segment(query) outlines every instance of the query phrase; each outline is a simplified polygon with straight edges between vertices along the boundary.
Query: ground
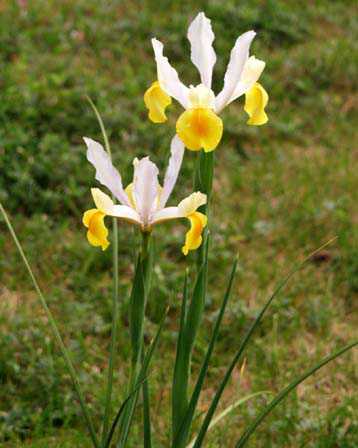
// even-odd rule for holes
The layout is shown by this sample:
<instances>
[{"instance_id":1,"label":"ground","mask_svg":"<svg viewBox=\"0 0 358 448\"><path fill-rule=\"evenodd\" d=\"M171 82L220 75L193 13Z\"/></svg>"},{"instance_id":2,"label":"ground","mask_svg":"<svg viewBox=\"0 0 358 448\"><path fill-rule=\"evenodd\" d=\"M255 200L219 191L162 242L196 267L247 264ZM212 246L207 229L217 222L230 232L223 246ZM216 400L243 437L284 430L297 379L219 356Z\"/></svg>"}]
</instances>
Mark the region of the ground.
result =
<instances>
[{"instance_id":1,"label":"ground","mask_svg":"<svg viewBox=\"0 0 358 448\"><path fill-rule=\"evenodd\" d=\"M86 161L82 135L101 140L100 130L84 95L89 95L101 110L110 138L115 160L127 184L132 174L131 159L148 153L164 169L178 108L172 106L168 125L156 126L147 119L142 94L156 77L149 37L156 36L166 43L166 53L187 83L199 82L189 59L189 49L185 36L188 23L201 9L213 20L218 58L213 89L220 90L229 52L238 34L252 28L259 32L252 49L255 55L268 63L261 80L269 94L269 124L261 128L247 127L241 100L224 111L224 139L215 154L216 162L211 227L212 236L209 275L209 291L204 320L193 359L193 375L197 374L235 254L239 253L239 272L199 408L204 411L239 343L242 334L276 284L297 261L336 235L337 239L296 275L275 301L246 353L246 365L241 381L239 365L221 402L221 410L241 396L257 391L276 392L315 361L357 337L358 245L357 209L358 189L356 86L357 23L355 2L349 0L304 2L278 0L207 2L152 1L102 2L93 1L4 1L0 3L0 171L0 200L7 208L71 353L98 427L104 401L111 318L111 254L88 246L81 222L82 211L92 206L89 188L95 185L92 169ZM3 447L90 447L85 427L68 375L39 302L4 224L0 222L0 417L0 440ZM301 385L262 425L248 445L257 448L277 447L352 448L358 446L356 352L350 351ZM186 223L168 224L157 231L155 280L147 314L146 335L149 341L168 302L171 309L149 379L156 448L169 446L170 387L184 269L195 264L193 255L186 259L180 252ZM120 225L120 271L121 317L115 375L115 402L119 407L129 370L128 299L137 234L128 226ZM268 393L241 406L209 433L205 447L233 447L242 431L270 397ZM191 191L196 153L186 152L181 179L172 197L172 205ZM131 434L130 447L141 446L140 416Z\"/></svg>"}]
</instances>

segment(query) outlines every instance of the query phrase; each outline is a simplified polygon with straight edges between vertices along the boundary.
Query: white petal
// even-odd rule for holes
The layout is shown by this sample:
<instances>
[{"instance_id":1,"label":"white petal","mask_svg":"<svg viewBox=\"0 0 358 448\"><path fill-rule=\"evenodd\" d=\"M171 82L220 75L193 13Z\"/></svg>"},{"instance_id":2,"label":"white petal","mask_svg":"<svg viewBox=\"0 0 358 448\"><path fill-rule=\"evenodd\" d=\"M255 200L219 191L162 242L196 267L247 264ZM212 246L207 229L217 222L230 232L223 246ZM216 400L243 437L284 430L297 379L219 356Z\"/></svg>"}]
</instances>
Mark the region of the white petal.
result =
<instances>
[{"instance_id":1,"label":"white petal","mask_svg":"<svg viewBox=\"0 0 358 448\"><path fill-rule=\"evenodd\" d=\"M207 18L203 12L200 12L189 26L188 32L187 36L191 44L191 59L193 63L199 71L202 83L211 89L213 68L216 62L216 55L212 45L215 38L211 25L211 21Z\"/></svg>"},{"instance_id":2,"label":"white petal","mask_svg":"<svg viewBox=\"0 0 358 448\"><path fill-rule=\"evenodd\" d=\"M103 185L107 187L120 202L126 205L130 205L128 198L123 188L120 174L114 167L108 154L103 148L101 144L89 138L83 137L87 147L87 160L93 165L96 170L96 174L95 178Z\"/></svg>"},{"instance_id":3,"label":"white petal","mask_svg":"<svg viewBox=\"0 0 358 448\"><path fill-rule=\"evenodd\" d=\"M132 222L141 225L140 215L132 208L125 205L115 205L112 200L110 196L104 193L98 188L92 188L91 191L95 204L98 210L109 216L121 218Z\"/></svg>"},{"instance_id":4,"label":"white petal","mask_svg":"<svg viewBox=\"0 0 358 448\"><path fill-rule=\"evenodd\" d=\"M149 222L151 214L155 208L156 202L159 192L158 169L154 163L150 161L149 157L146 157L134 162L133 193L137 210L144 224Z\"/></svg>"},{"instance_id":5,"label":"white petal","mask_svg":"<svg viewBox=\"0 0 358 448\"><path fill-rule=\"evenodd\" d=\"M167 202L168 199L175 185L181 166L183 158L185 148L183 143L177 135L171 140L171 155L169 161L167 170L164 179L163 187L160 198L159 208L163 208Z\"/></svg>"},{"instance_id":6,"label":"white petal","mask_svg":"<svg viewBox=\"0 0 358 448\"><path fill-rule=\"evenodd\" d=\"M256 34L254 31L248 31L240 36L237 40L231 52L229 64L228 64L224 80L224 85L222 90L218 95L216 99L215 111L218 113L228 104L235 99L234 94L241 77L245 65L248 58L250 45Z\"/></svg>"},{"instance_id":7,"label":"white petal","mask_svg":"<svg viewBox=\"0 0 358 448\"><path fill-rule=\"evenodd\" d=\"M152 221L151 219L151 224L157 224L160 222L168 220L175 219L183 217L181 213L180 212L179 207L167 207L163 209L156 212L153 216Z\"/></svg>"},{"instance_id":8,"label":"white petal","mask_svg":"<svg viewBox=\"0 0 358 448\"><path fill-rule=\"evenodd\" d=\"M204 194L200 192L195 192L180 202L178 205L179 212L182 217L186 217L190 215L196 211L199 207L206 204L207 200L207 196Z\"/></svg>"},{"instance_id":9,"label":"white petal","mask_svg":"<svg viewBox=\"0 0 358 448\"><path fill-rule=\"evenodd\" d=\"M256 56L251 56L247 61L244 67L241 78L237 86L233 96L235 99L242 95L252 88L254 84L258 81L265 67L265 62L254 57Z\"/></svg>"},{"instance_id":10,"label":"white petal","mask_svg":"<svg viewBox=\"0 0 358 448\"><path fill-rule=\"evenodd\" d=\"M142 223L139 215L135 210L130 207L123 205L114 205L111 211L110 216L117 217L136 224L141 225L142 225Z\"/></svg>"},{"instance_id":11,"label":"white petal","mask_svg":"<svg viewBox=\"0 0 358 448\"><path fill-rule=\"evenodd\" d=\"M185 108L187 108L188 100L188 89L180 80L177 72L170 64L167 57L163 57L163 44L156 39L152 39L152 44L155 55L156 62L157 66L157 74L159 83L162 89L170 96L174 98Z\"/></svg>"}]
</instances>

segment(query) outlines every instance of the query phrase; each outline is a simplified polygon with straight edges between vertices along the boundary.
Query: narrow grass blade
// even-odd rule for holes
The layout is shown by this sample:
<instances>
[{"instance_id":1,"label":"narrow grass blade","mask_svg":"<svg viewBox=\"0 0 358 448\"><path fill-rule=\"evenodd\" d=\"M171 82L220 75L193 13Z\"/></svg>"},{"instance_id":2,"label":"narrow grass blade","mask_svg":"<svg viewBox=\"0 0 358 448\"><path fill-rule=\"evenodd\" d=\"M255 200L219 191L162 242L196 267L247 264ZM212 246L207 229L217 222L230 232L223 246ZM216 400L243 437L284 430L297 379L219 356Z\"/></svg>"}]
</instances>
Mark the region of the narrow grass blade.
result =
<instances>
[{"instance_id":1,"label":"narrow grass blade","mask_svg":"<svg viewBox=\"0 0 358 448\"><path fill-rule=\"evenodd\" d=\"M174 372L172 414L173 418L172 425L172 436L175 437L181 424L183 418L187 410L187 405L188 388L190 376L190 370L191 356L195 341L196 336L201 322L205 304L207 279L208 255L208 248L209 238L206 236L205 244L204 261L198 273L190 303L187 306L187 298L184 299L185 305L185 319L180 323L183 325L178 336L179 340L178 350L175 368ZM186 284L185 294L188 293Z\"/></svg>"},{"instance_id":2,"label":"narrow grass blade","mask_svg":"<svg viewBox=\"0 0 358 448\"><path fill-rule=\"evenodd\" d=\"M313 367L309 369L304 373L293 381L276 396L264 409L258 416L245 432L236 445L236 448L241 448L245 445L249 438L264 419L286 396L302 382L321 368L328 363L341 355L355 346L358 345L358 340L349 344L338 350L332 354L326 357Z\"/></svg>"},{"instance_id":3,"label":"narrow grass blade","mask_svg":"<svg viewBox=\"0 0 358 448\"><path fill-rule=\"evenodd\" d=\"M185 352L183 340L187 313L187 308L189 291L188 280L188 271L186 271L184 281L180 319L179 331L178 336L175 362L172 389L172 433L176 434L179 428L180 423L186 411L188 403L187 395L188 383L188 371L187 366L189 362L187 358L191 354Z\"/></svg>"},{"instance_id":4,"label":"narrow grass blade","mask_svg":"<svg viewBox=\"0 0 358 448\"><path fill-rule=\"evenodd\" d=\"M109 142L108 138L103 121L99 112L97 108L91 98L87 95L85 95L85 97L91 106L96 116L98 122L100 126L101 130L104 140L106 150L110 156L111 158L111 151Z\"/></svg>"},{"instance_id":5,"label":"narrow grass blade","mask_svg":"<svg viewBox=\"0 0 358 448\"><path fill-rule=\"evenodd\" d=\"M272 294L267 301L246 333L240 345L238 350L226 372L224 377L214 397L203 422L194 446L194 448L198 448L201 447L205 436L218 404L224 390L231 376L232 372L244 351L254 331L258 326L271 303L281 290L287 283L292 276L296 273L318 252L337 239L333 238L313 252L300 263L295 266L282 281L280 281Z\"/></svg>"},{"instance_id":6,"label":"narrow grass blade","mask_svg":"<svg viewBox=\"0 0 358 448\"><path fill-rule=\"evenodd\" d=\"M109 448L117 425L129 401L142 385L146 379L143 379L142 381L137 384L133 390L123 402L118 411L115 417L111 427L107 436L107 440L103 443L103 447L105 448Z\"/></svg>"},{"instance_id":7,"label":"narrow grass blade","mask_svg":"<svg viewBox=\"0 0 358 448\"><path fill-rule=\"evenodd\" d=\"M127 405L132 398L137 394L140 387L143 386L144 382L147 381L147 372L154 352L158 344L161 333L164 326L165 320L167 316L169 307L164 314L160 323L157 331L155 336L151 342L144 357L141 370L139 376L138 382L125 400L122 404L113 422L107 438L106 445L105 443L104 448L109 448L112 439L115 431L120 419L124 412Z\"/></svg>"},{"instance_id":8,"label":"narrow grass blade","mask_svg":"<svg viewBox=\"0 0 358 448\"><path fill-rule=\"evenodd\" d=\"M7 226L30 277L46 314L55 338L59 346L74 386L85 420L89 430L91 439L94 447L99 448L100 446L92 420L87 407L85 401L80 385L76 372L62 338L59 331L55 320L47 304L47 302L34 275L20 242L18 239L14 229L4 208L0 202L0 210Z\"/></svg>"},{"instance_id":9,"label":"narrow grass blade","mask_svg":"<svg viewBox=\"0 0 358 448\"><path fill-rule=\"evenodd\" d=\"M144 433L144 442L143 444L144 448L152 448L151 423L150 412L148 380L146 378L142 386L143 394L143 411ZM140 378L146 375L153 353L158 343L169 309L169 306L165 312L159 325L156 335L151 344L143 361L142 367L142 371L140 374Z\"/></svg>"},{"instance_id":10,"label":"narrow grass blade","mask_svg":"<svg viewBox=\"0 0 358 448\"><path fill-rule=\"evenodd\" d=\"M181 421L180 427L177 431L173 447L178 448L186 445L189 435L190 429L196 408L203 385L207 372L214 347L225 310L230 296L235 275L237 268L237 260L235 260L231 272L227 289L222 302L218 316L216 320L209 345L202 365L199 374L190 402L184 417Z\"/></svg>"},{"instance_id":11,"label":"narrow grass blade","mask_svg":"<svg viewBox=\"0 0 358 448\"><path fill-rule=\"evenodd\" d=\"M111 410L113 384L114 366L114 361L117 348L117 338L119 318L119 291L118 268L118 226L117 219L113 218L112 222L113 234L113 244L112 249L113 253L112 257L113 271L113 285L112 308L111 342L110 343L110 352L108 368L107 385L102 431L102 444L105 442L107 435ZM106 150L111 159L112 156L110 145L106 130L101 116L97 108L90 97L86 96L86 98L93 110L95 114L103 136Z\"/></svg>"},{"instance_id":12,"label":"narrow grass blade","mask_svg":"<svg viewBox=\"0 0 358 448\"><path fill-rule=\"evenodd\" d=\"M209 426L208 431L218 424L221 420L222 420L231 412L248 401L256 397L266 394L271 394L271 392L269 391L260 391L248 395L240 399L239 399L229 406L222 411L217 417L213 419ZM193 448L193 447L195 443L195 439L186 447L187 448Z\"/></svg>"},{"instance_id":13,"label":"narrow grass blade","mask_svg":"<svg viewBox=\"0 0 358 448\"><path fill-rule=\"evenodd\" d=\"M147 380L145 380L142 387L143 403L143 447L146 448L150 448L152 447L151 438L151 419L150 414L149 393L149 389Z\"/></svg>"}]
</instances>

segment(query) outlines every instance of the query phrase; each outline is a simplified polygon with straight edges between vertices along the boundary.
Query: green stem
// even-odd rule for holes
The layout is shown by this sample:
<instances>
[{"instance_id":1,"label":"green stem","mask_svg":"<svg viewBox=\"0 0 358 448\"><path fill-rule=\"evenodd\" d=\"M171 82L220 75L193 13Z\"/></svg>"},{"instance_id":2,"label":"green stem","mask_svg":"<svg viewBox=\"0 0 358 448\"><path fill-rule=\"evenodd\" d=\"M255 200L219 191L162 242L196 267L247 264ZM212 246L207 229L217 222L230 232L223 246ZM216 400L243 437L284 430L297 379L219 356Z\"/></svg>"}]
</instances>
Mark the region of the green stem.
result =
<instances>
[{"instance_id":1,"label":"green stem","mask_svg":"<svg viewBox=\"0 0 358 448\"><path fill-rule=\"evenodd\" d=\"M103 419L102 436L102 445L104 445L108 435L111 410L113 385L114 369L114 362L117 346L117 340L119 317L119 290L118 267L118 228L117 219L113 218L112 224L113 230L113 285L112 308L111 340L110 345L110 352L108 368L107 383L107 387L105 401L105 407ZM89 96L85 96L95 114L101 130L108 155L112 158L111 148L105 127L101 116L97 108ZM115 199L112 194L112 199L115 200Z\"/></svg>"},{"instance_id":2,"label":"green stem","mask_svg":"<svg viewBox=\"0 0 358 448\"><path fill-rule=\"evenodd\" d=\"M77 375L69 355L59 331L54 318L48 306L45 298L34 275L20 242L17 237L14 229L2 204L0 202L0 210L4 218L5 222L14 241L20 255L25 265L45 312L56 340L59 346L65 361L80 403L81 408L89 430L91 439L94 447L101 448L89 413L85 401Z\"/></svg>"},{"instance_id":3,"label":"green stem","mask_svg":"<svg viewBox=\"0 0 358 448\"><path fill-rule=\"evenodd\" d=\"M212 191L214 171L214 165L215 161L214 156L214 152L204 152L203 150L199 152L195 170L194 179L194 191L199 191L207 195L207 201L206 205L200 207L199 211L207 215L209 223L204 232L204 237L208 233L210 224L209 218L210 210L210 203ZM204 244L198 249L197 256L197 269L200 269L203 263L204 259Z\"/></svg>"},{"instance_id":4,"label":"green stem","mask_svg":"<svg viewBox=\"0 0 358 448\"><path fill-rule=\"evenodd\" d=\"M144 318L145 314L145 308L150 287L151 269L152 263L150 249L150 232L142 232L142 244L140 253L138 257L132 291L130 299L130 305L129 314L132 351L131 368L131 373L128 392L130 393L137 384L141 368L141 363L143 348ZM132 420L138 397L138 391L131 399L128 404L126 411L123 416L121 424L121 432L118 447L124 447L127 440Z\"/></svg>"}]
</instances>

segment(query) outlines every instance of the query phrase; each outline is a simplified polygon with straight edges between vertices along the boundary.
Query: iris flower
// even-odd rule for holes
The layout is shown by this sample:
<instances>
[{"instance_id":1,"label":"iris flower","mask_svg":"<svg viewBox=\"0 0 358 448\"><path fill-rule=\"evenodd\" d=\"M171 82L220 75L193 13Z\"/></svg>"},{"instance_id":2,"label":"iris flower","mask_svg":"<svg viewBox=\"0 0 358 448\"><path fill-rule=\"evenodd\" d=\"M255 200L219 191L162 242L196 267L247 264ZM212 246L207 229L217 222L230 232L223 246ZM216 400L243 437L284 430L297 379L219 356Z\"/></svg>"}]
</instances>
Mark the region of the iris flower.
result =
<instances>
[{"instance_id":1,"label":"iris flower","mask_svg":"<svg viewBox=\"0 0 358 448\"><path fill-rule=\"evenodd\" d=\"M207 223L207 217L196 210L206 203L206 195L199 192L193 193L182 201L177 206L165 207L176 182L183 158L184 146L180 139L176 135L171 141L171 153L162 188L158 180L158 167L147 157L133 160L134 170L133 182L123 189L121 176L112 164L110 157L99 143L89 138L84 138L87 148L87 158L96 170L96 179L110 191L120 204L114 204L113 199L98 188L91 189L94 202L96 207L85 212L83 216L83 223L88 230L87 237L90 244L94 246L99 246L104 250L109 246L108 231L105 225L104 220L106 216L110 216L127 221L140 227L143 232L150 232L153 226L164 221L180 218L186 218L190 221L191 227L187 233L182 251L186 256L190 250L196 250L202 243L202 232Z\"/></svg>"},{"instance_id":2,"label":"iris flower","mask_svg":"<svg viewBox=\"0 0 358 448\"><path fill-rule=\"evenodd\" d=\"M263 125L269 120L264 110L268 102L268 95L262 86L257 82L265 66L265 62L249 55L249 50L256 33L252 31L245 32L236 41L231 53L224 80L223 88L219 94L215 95L211 87L213 70L216 60L216 54L212 45L215 37L211 26L211 22L201 11L189 26L187 36L191 45L191 60L200 73L201 83L196 86L187 87L180 80L177 72L170 64L168 60L163 54L163 44L158 40L154 38L152 42L157 68L157 81L153 83L144 96L145 105L149 110L149 118L157 124L166 121L165 109L171 102L171 98L177 100L185 110L178 119L176 125L177 134L188 149L196 151L202 148L207 152L215 149L220 141L223 133L223 124L218 115L229 104L241 96L245 94L245 102L244 109L249 116L248 125Z\"/></svg>"}]
</instances>

